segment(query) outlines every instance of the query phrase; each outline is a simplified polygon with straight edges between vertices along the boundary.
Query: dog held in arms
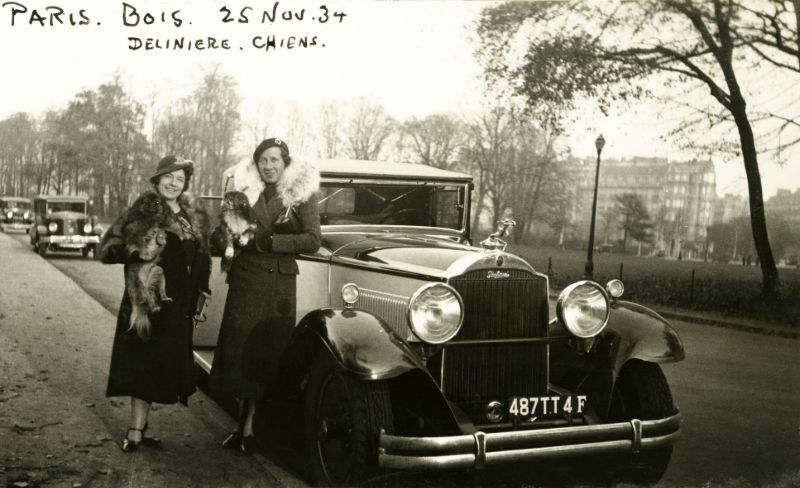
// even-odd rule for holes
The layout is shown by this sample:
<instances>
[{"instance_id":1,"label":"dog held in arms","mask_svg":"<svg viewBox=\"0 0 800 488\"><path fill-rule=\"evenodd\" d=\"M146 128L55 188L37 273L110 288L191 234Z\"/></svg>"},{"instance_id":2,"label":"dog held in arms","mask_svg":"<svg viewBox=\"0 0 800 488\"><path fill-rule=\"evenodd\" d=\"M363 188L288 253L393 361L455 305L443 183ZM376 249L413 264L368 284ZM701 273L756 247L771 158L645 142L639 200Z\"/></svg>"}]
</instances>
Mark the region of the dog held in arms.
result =
<instances>
[{"instance_id":1,"label":"dog held in arms","mask_svg":"<svg viewBox=\"0 0 800 488\"><path fill-rule=\"evenodd\" d=\"M146 338L150 335L151 324L147 314L160 311L162 304L173 301L166 295L166 284L163 270L158 263L160 255L166 243L166 218L160 196L154 192L145 192L132 204L126 216L123 231L126 252L131 259L128 264L125 279L132 307L129 330L133 331L141 338Z\"/></svg>"},{"instance_id":2,"label":"dog held in arms","mask_svg":"<svg viewBox=\"0 0 800 488\"><path fill-rule=\"evenodd\" d=\"M255 236L256 225L254 215L246 194L240 191L230 191L225 193L221 207L220 219L224 238L225 247L221 262L222 272L228 272L237 253L238 249L247 245Z\"/></svg>"}]
</instances>

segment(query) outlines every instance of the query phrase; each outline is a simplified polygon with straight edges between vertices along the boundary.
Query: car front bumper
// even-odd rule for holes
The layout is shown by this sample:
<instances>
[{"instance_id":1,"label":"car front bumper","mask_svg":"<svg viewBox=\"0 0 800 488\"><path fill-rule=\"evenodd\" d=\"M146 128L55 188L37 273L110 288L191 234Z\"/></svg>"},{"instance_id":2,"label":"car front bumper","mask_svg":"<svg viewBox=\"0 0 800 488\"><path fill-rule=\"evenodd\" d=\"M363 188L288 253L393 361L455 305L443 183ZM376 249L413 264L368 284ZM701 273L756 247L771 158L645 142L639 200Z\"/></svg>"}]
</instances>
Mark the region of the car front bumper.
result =
<instances>
[{"instance_id":1,"label":"car front bumper","mask_svg":"<svg viewBox=\"0 0 800 488\"><path fill-rule=\"evenodd\" d=\"M53 235L49 236L43 236L40 238L40 242L60 247L69 248L82 248L88 245L99 244L100 240L100 236L95 235L89 236L75 235L71 236L57 235Z\"/></svg>"},{"instance_id":2,"label":"car front bumper","mask_svg":"<svg viewBox=\"0 0 800 488\"><path fill-rule=\"evenodd\" d=\"M554 459L583 454L633 453L654 448L671 446L680 434L681 415L677 413L673 416L656 420L643 420L634 419L628 422L531 430L489 433L479 432L469 435L434 437L407 437L390 435L382 432L379 441L379 466L396 469L425 469L478 468L506 463L547 459Z\"/></svg>"},{"instance_id":3,"label":"car front bumper","mask_svg":"<svg viewBox=\"0 0 800 488\"><path fill-rule=\"evenodd\" d=\"M31 223L19 222L2 222L3 229L8 230L26 230L30 227Z\"/></svg>"}]
</instances>

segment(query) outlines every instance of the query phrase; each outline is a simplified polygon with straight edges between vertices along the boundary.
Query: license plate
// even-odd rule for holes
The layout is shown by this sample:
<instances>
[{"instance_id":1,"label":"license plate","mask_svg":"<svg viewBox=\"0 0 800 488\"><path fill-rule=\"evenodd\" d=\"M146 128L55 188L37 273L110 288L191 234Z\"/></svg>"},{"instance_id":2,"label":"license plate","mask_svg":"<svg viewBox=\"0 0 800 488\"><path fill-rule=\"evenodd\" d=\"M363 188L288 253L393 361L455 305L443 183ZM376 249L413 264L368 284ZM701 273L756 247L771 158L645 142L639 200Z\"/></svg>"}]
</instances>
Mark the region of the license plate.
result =
<instances>
[{"instance_id":1,"label":"license plate","mask_svg":"<svg viewBox=\"0 0 800 488\"><path fill-rule=\"evenodd\" d=\"M509 414L514 417L532 417L578 415L582 415L586 409L587 395L572 395L570 396L545 396L523 397L512 397L509 401Z\"/></svg>"}]
</instances>

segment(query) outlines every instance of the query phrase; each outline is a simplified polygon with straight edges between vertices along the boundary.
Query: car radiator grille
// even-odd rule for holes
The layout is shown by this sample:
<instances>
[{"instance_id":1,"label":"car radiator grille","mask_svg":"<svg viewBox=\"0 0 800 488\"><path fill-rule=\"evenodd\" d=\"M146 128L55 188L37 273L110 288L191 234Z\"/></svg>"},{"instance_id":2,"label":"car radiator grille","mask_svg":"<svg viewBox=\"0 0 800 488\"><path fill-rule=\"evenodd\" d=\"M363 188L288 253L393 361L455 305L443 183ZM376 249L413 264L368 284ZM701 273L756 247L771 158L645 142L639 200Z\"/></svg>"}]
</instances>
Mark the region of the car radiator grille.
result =
<instances>
[{"instance_id":1,"label":"car radiator grille","mask_svg":"<svg viewBox=\"0 0 800 488\"><path fill-rule=\"evenodd\" d=\"M545 277L521 270L501 269L472 271L452 279L450 283L464 299L465 313L462 329L452 341L515 339L543 337L547 336L548 312L547 282ZM518 395L530 396L547 394L548 373L547 368L548 357L546 343L519 343L491 345L448 345L443 354L442 388L450 401L461 402L484 401L494 399L501 400ZM488 278L506 272L508 277Z\"/></svg>"}]
</instances>

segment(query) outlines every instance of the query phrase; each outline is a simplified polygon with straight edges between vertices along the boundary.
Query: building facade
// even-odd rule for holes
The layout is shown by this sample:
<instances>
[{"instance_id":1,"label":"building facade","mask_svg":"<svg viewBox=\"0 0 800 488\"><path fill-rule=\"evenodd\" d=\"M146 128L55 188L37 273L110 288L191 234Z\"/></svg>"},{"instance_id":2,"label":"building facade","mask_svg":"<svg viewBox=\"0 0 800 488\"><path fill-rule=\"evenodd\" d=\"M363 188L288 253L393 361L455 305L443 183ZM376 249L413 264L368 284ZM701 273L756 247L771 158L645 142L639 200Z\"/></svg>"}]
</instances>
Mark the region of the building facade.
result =
<instances>
[{"instance_id":1,"label":"building facade","mask_svg":"<svg viewBox=\"0 0 800 488\"><path fill-rule=\"evenodd\" d=\"M676 257L698 255L705 252L707 228L712 223L714 204L716 196L716 175L711 160L672 162L665 158L634 157L629 159L602 159L600 167L596 220L595 242L599 244L613 244L622 239L623 231L620 227L620 214L616 197L631 193L638 195L650 215L653 239L652 245L648 246L649 251ZM590 224L596 162L594 158L574 161L576 178L574 206L570 211L570 220L577 235L588 235Z\"/></svg>"},{"instance_id":2,"label":"building facade","mask_svg":"<svg viewBox=\"0 0 800 488\"><path fill-rule=\"evenodd\" d=\"M735 194L727 194L717 198L714 205L714 215L712 221L713 224L727 224L732 222L737 219L749 216L749 210L747 198L741 195Z\"/></svg>"}]
</instances>

